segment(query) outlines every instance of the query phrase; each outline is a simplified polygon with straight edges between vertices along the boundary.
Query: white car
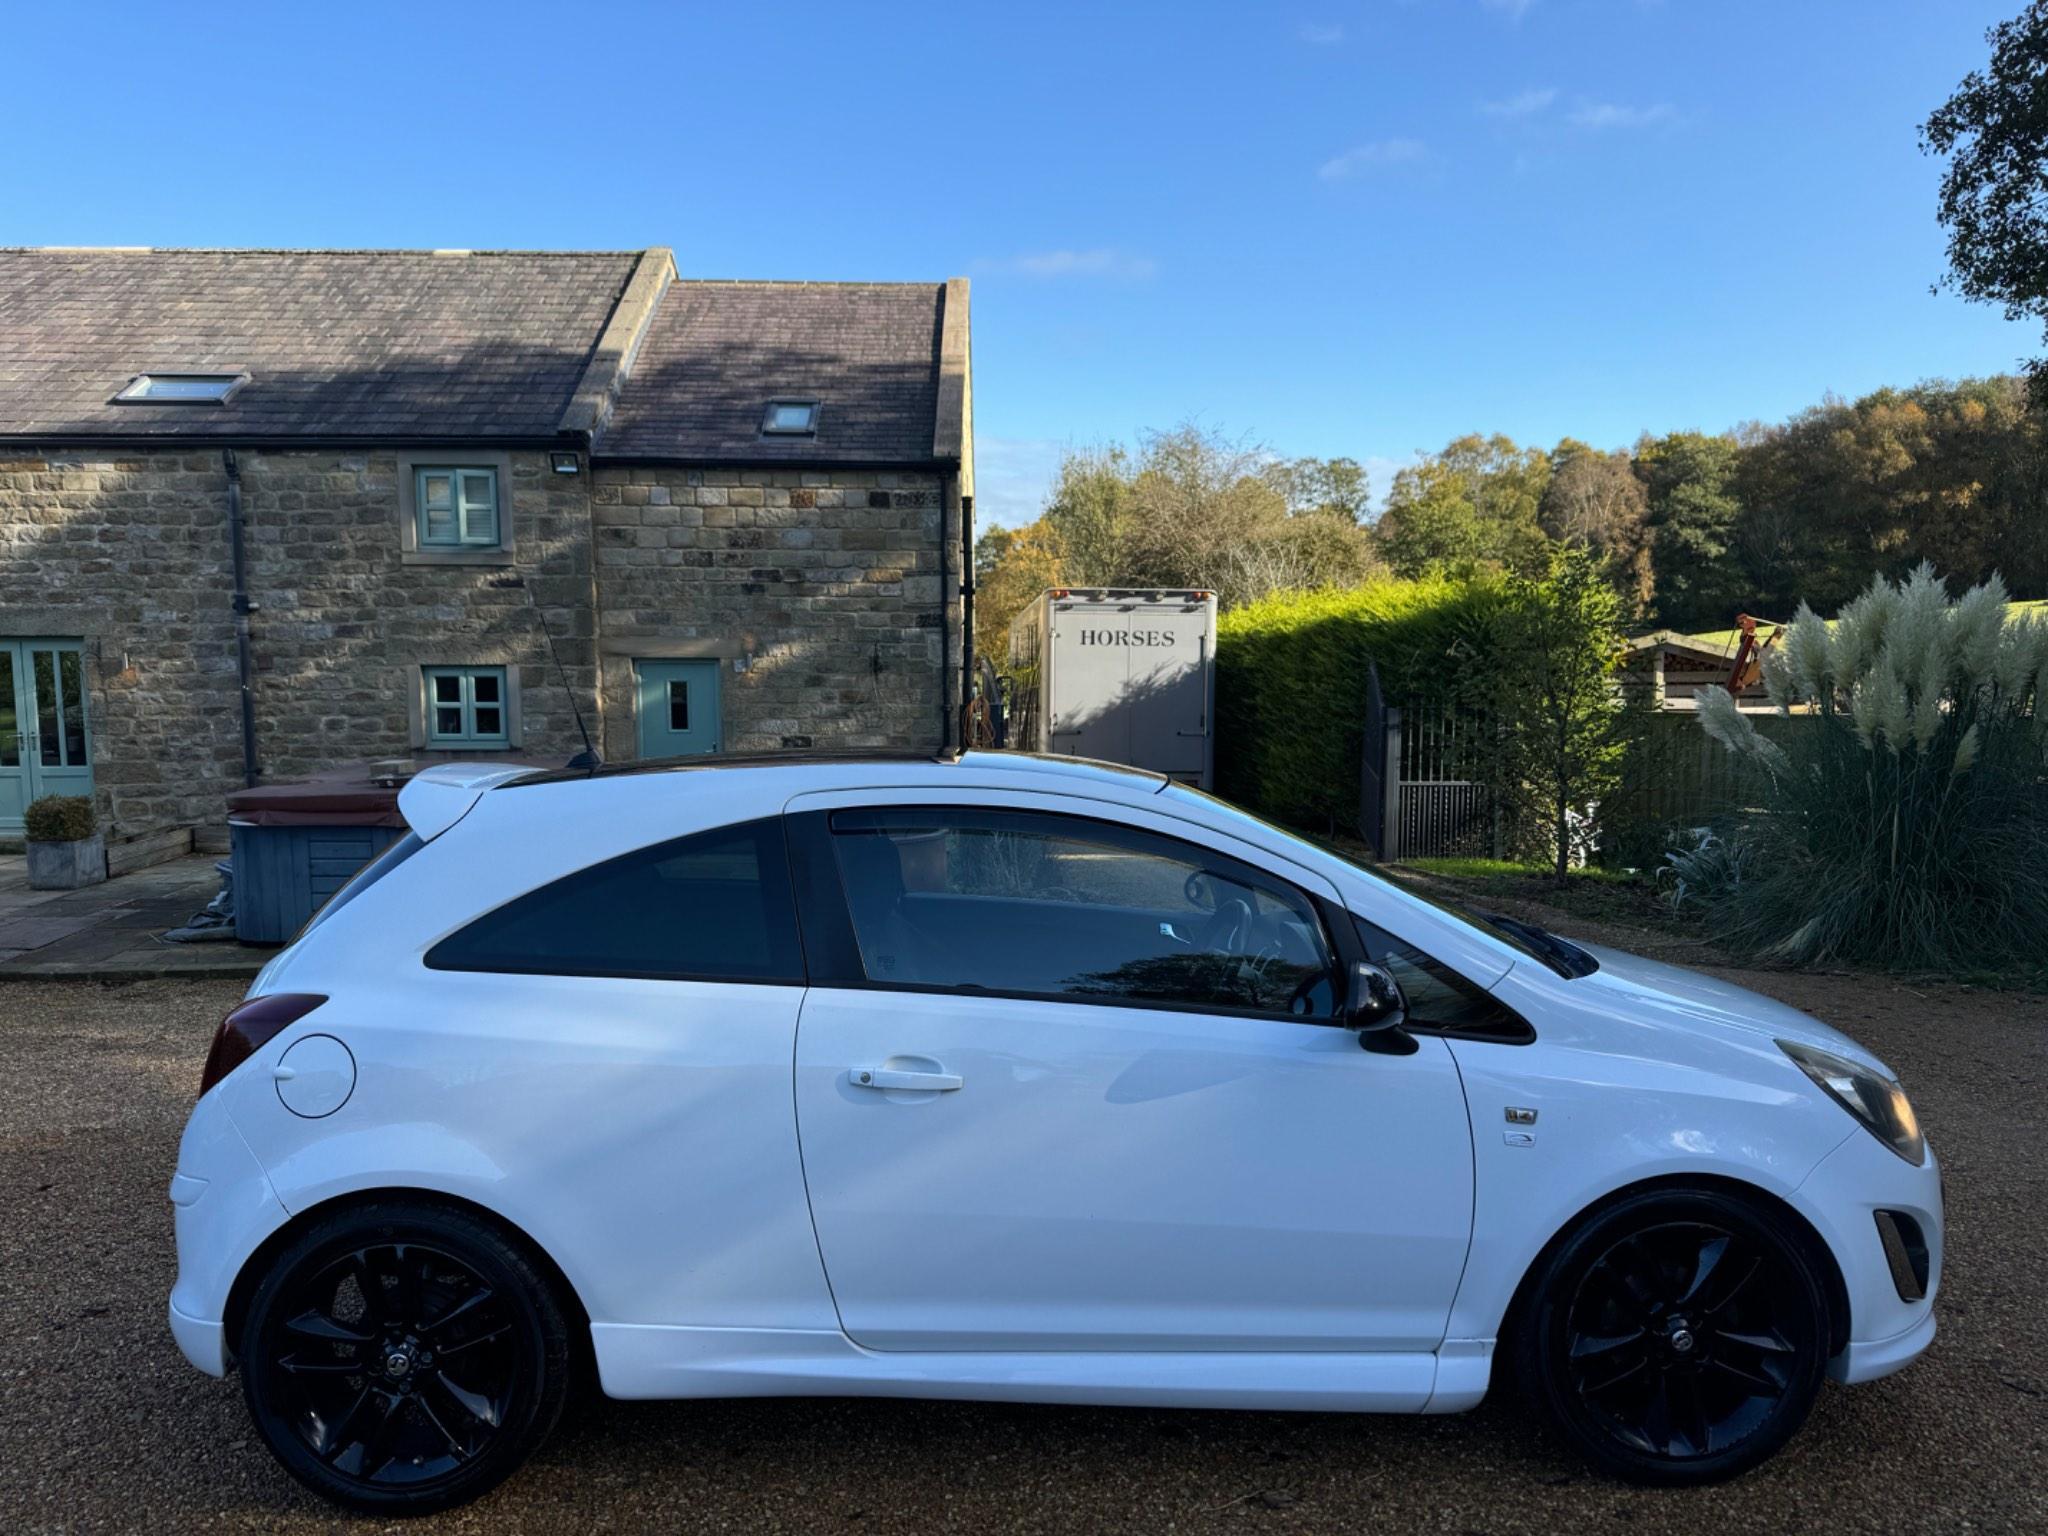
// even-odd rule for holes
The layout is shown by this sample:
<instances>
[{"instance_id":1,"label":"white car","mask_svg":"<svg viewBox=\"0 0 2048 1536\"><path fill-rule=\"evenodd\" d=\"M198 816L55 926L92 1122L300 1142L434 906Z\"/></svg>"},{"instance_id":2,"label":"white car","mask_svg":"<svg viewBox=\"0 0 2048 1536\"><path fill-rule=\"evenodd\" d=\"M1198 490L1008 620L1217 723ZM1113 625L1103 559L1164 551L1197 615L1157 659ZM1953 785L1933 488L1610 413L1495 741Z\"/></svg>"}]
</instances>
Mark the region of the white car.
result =
<instances>
[{"instance_id":1,"label":"white car","mask_svg":"<svg viewBox=\"0 0 2048 1536\"><path fill-rule=\"evenodd\" d=\"M455 1505L506 1477L551 1428L581 1358L618 1399L850 1394L1073 1403L1437 1413L1471 1408L1509 1366L1569 1443L1610 1473L1662 1483L1725 1477L1764 1459L1799 1427L1825 1378L1861 1383L1907 1365L1932 1339L1943 1226L1939 1173L1893 1075L1850 1039L1783 1005L1712 979L1434 903L1221 802L1149 774L1073 760L972 752L956 758L715 759L591 773L436 767L401 793L409 830L268 966L217 1035L171 1185L180 1262L169 1321L186 1357L215 1376L237 1365L259 1431L290 1472L345 1506L398 1513Z\"/></svg>"}]
</instances>

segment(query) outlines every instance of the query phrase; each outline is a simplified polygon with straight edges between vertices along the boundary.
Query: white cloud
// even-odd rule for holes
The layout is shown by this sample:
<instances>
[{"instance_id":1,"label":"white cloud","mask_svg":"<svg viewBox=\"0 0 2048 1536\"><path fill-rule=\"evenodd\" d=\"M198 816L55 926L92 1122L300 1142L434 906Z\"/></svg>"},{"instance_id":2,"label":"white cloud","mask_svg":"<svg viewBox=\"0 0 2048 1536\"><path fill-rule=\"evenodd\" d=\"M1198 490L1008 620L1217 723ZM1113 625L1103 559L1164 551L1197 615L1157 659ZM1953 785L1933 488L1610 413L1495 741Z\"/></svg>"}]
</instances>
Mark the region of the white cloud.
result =
<instances>
[{"instance_id":1,"label":"white cloud","mask_svg":"<svg viewBox=\"0 0 2048 1536\"><path fill-rule=\"evenodd\" d=\"M1625 129L1655 126L1669 121L1676 117L1676 109L1670 103L1659 103L1647 106L1635 106L1582 100L1571 112L1568 119L1573 126L1592 129Z\"/></svg>"},{"instance_id":2,"label":"white cloud","mask_svg":"<svg viewBox=\"0 0 2048 1536\"><path fill-rule=\"evenodd\" d=\"M1554 88L1530 88L1503 99L1481 103L1481 111L1488 115L1509 118L1523 118L1543 112L1555 102L1560 93Z\"/></svg>"},{"instance_id":3,"label":"white cloud","mask_svg":"<svg viewBox=\"0 0 2048 1536\"><path fill-rule=\"evenodd\" d=\"M1004 259L976 262L977 267L991 271L1005 271L1038 278L1097 277L1131 280L1149 279L1156 274L1159 265L1152 258L1114 248L1063 249L1026 253Z\"/></svg>"},{"instance_id":4,"label":"white cloud","mask_svg":"<svg viewBox=\"0 0 2048 1536\"><path fill-rule=\"evenodd\" d=\"M1420 141L1408 138L1390 138L1356 146L1324 162L1316 173L1321 179L1333 181L1347 179L1374 168L1410 163L1423 159L1426 153L1425 147Z\"/></svg>"},{"instance_id":5,"label":"white cloud","mask_svg":"<svg viewBox=\"0 0 2048 1536\"><path fill-rule=\"evenodd\" d=\"M1345 35L1344 27L1340 24L1303 23L1298 29L1297 34L1301 41L1320 46L1331 46L1341 43Z\"/></svg>"},{"instance_id":6,"label":"white cloud","mask_svg":"<svg viewBox=\"0 0 2048 1536\"><path fill-rule=\"evenodd\" d=\"M1049 439L1013 439L977 434L975 445L975 522L979 531L994 527L1014 527L1031 522L1040 514L1069 444Z\"/></svg>"}]
</instances>

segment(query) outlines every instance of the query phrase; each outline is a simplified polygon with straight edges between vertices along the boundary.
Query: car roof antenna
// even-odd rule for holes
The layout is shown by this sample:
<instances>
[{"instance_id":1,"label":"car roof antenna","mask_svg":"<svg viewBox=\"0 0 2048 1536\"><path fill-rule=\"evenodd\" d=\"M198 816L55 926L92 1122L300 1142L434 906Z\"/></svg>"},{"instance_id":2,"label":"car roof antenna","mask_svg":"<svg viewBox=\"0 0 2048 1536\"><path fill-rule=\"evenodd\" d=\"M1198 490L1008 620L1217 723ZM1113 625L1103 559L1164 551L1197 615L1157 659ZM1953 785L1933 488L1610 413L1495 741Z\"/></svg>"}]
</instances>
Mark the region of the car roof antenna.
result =
<instances>
[{"instance_id":1,"label":"car roof antenna","mask_svg":"<svg viewBox=\"0 0 2048 1536\"><path fill-rule=\"evenodd\" d=\"M503 589L520 589L526 593L530 609L534 614L546 640L550 656L569 700L583 745L583 750L571 757L565 765L566 769L590 771L603 766L601 756L593 745L573 687L570 683L545 615L521 576L512 575L490 579L489 586Z\"/></svg>"}]
</instances>

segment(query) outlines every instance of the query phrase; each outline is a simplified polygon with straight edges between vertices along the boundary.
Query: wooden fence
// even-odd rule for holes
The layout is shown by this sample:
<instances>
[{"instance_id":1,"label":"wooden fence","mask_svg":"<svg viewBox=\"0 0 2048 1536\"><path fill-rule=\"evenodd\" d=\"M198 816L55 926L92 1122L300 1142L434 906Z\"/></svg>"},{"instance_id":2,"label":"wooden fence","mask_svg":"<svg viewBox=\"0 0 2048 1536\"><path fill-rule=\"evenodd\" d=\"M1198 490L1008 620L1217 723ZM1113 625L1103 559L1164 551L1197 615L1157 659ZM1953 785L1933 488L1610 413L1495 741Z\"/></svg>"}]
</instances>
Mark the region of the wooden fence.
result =
<instances>
[{"instance_id":1,"label":"wooden fence","mask_svg":"<svg viewBox=\"0 0 2048 1536\"><path fill-rule=\"evenodd\" d=\"M1601 821L1609 827L1631 824L1704 824L1724 813L1755 802L1754 771L1706 733L1693 712L1662 712L1647 716L1623 763L1622 783L1603 803ZM1799 730L1811 728L1807 718L1758 713L1749 717L1761 735L1782 742Z\"/></svg>"}]
</instances>

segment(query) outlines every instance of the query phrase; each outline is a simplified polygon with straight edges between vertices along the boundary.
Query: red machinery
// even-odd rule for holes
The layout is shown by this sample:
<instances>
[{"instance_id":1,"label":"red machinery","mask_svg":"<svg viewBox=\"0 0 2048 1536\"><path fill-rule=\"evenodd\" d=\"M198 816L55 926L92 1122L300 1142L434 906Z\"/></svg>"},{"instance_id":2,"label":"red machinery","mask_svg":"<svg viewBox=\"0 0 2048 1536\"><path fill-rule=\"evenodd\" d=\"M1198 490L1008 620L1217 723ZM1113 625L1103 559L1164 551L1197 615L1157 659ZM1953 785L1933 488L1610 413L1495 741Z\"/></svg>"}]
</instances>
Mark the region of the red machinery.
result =
<instances>
[{"instance_id":1,"label":"red machinery","mask_svg":"<svg viewBox=\"0 0 2048 1536\"><path fill-rule=\"evenodd\" d=\"M1731 696L1736 696L1759 679L1765 654L1778 636L1779 626L1772 626L1762 640L1757 639L1759 620L1749 614L1738 614L1737 622L1741 637L1725 687Z\"/></svg>"}]
</instances>

